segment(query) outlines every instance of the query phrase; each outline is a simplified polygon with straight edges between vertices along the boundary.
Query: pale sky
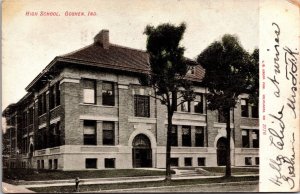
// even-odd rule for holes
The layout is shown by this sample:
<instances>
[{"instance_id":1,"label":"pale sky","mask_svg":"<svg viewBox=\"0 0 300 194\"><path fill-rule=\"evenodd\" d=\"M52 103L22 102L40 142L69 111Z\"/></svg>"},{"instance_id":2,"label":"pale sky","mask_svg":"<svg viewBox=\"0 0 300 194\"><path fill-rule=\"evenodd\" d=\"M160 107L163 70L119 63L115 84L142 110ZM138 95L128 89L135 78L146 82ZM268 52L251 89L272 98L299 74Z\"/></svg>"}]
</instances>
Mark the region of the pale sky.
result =
<instances>
[{"instance_id":1,"label":"pale sky","mask_svg":"<svg viewBox=\"0 0 300 194\"><path fill-rule=\"evenodd\" d=\"M87 1L71 0L44 0L40 1L26 0L11 0L3 2L2 23L2 110L10 104L19 101L26 93L25 88L50 62L56 56L68 53L90 44L93 42L93 37L102 29L108 29L110 33L110 42L129 47L145 50L146 42L146 37L143 32L147 23L155 26L159 24L169 22L177 25L184 21L188 26L181 44L186 48L185 57L194 58L213 41L220 39L223 34L228 33L237 35L245 49L251 52L258 46L258 23L259 13L258 0L166 0L162 1L134 0L129 1L123 0L91 0ZM35 12L48 11L59 12L60 17L34 16L25 16L27 11ZM65 11L73 11L92 12L96 12L97 16L65 16Z\"/></svg>"}]
</instances>

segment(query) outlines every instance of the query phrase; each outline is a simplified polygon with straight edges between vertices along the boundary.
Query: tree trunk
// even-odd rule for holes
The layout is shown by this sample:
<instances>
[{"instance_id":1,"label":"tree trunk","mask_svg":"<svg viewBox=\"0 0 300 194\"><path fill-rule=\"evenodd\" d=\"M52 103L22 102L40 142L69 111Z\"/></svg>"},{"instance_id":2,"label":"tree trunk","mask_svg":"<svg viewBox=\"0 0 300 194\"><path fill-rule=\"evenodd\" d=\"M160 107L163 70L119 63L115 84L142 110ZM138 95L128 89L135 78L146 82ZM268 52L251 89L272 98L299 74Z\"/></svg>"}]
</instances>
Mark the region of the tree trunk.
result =
<instances>
[{"instance_id":1,"label":"tree trunk","mask_svg":"<svg viewBox=\"0 0 300 194\"><path fill-rule=\"evenodd\" d=\"M226 168L225 177L231 177L231 149L230 142L231 136L230 119L230 108L226 109L225 108L226 122L226 132L227 136L226 141Z\"/></svg>"},{"instance_id":2,"label":"tree trunk","mask_svg":"<svg viewBox=\"0 0 300 194\"><path fill-rule=\"evenodd\" d=\"M168 109L168 119L167 136L166 153L166 175L165 180L167 181L171 181L171 163L170 165L171 161L171 137L172 125L172 121L173 113L172 111Z\"/></svg>"}]
</instances>

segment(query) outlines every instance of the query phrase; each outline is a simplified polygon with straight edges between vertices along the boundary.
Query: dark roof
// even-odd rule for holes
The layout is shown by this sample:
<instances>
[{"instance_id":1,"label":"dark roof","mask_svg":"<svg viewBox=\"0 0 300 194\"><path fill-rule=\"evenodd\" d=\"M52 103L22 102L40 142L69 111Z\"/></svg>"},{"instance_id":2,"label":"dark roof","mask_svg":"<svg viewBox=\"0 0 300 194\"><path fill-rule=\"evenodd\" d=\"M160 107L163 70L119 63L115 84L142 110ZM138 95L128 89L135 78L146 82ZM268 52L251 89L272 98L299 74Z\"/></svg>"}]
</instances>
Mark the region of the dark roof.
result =
<instances>
[{"instance_id":1,"label":"dark roof","mask_svg":"<svg viewBox=\"0 0 300 194\"><path fill-rule=\"evenodd\" d=\"M111 44L110 43L109 49L104 49L101 45L93 44L73 52L59 57L65 59L69 59L78 61L82 61L84 63L91 63L95 64L100 67L122 70L126 70L136 72L148 72L149 70L148 59L148 55L145 51L128 48Z\"/></svg>"},{"instance_id":2,"label":"dark roof","mask_svg":"<svg viewBox=\"0 0 300 194\"><path fill-rule=\"evenodd\" d=\"M111 44L107 50L100 45L96 44L92 44L88 46L68 54L60 56L58 57L61 59L71 60L75 62L106 68L120 70L124 70L132 72L144 73L148 73L150 71L149 60L149 56L146 51L134 49L113 44ZM205 71L203 67L191 59L187 59L189 65L195 66L195 74L186 76L193 81L200 81L204 78Z\"/></svg>"}]
</instances>

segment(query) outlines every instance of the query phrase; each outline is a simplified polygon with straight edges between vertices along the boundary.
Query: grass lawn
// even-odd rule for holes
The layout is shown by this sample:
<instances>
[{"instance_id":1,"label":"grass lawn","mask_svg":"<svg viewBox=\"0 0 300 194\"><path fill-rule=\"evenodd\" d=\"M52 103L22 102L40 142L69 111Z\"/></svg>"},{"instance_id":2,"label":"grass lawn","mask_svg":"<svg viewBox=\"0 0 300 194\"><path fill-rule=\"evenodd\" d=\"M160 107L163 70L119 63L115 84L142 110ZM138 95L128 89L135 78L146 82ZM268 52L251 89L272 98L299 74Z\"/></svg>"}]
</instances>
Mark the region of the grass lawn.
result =
<instances>
[{"instance_id":1,"label":"grass lawn","mask_svg":"<svg viewBox=\"0 0 300 194\"><path fill-rule=\"evenodd\" d=\"M39 170L39 173L31 169L3 169L3 180L16 180L35 181L52 180L75 179L76 177L80 177L80 179L95 178L127 177L148 176L152 176L165 175L165 171L150 170L134 169L113 169L107 170L75 171L63 171L43 170Z\"/></svg>"},{"instance_id":2,"label":"grass lawn","mask_svg":"<svg viewBox=\"0 0 300 194\"><path fill-rule=\"evenodd\" d=\"M190 185L197 184L218 183L232 182L247 181L258 181L259 177L232 177L230 178L214 178L202 179L180 180L172 180L171 182L157 181L148 182L132 183L124 183L93 185L80 185L80 192L90 192L104 190L110 190L119 189L134 188L155 187L169 186ZM55 192L74 192L74 186L57 186L53 187L33 188L28 188L36 192L44 192L48 193Z\"/></svg>"}]
</instances>

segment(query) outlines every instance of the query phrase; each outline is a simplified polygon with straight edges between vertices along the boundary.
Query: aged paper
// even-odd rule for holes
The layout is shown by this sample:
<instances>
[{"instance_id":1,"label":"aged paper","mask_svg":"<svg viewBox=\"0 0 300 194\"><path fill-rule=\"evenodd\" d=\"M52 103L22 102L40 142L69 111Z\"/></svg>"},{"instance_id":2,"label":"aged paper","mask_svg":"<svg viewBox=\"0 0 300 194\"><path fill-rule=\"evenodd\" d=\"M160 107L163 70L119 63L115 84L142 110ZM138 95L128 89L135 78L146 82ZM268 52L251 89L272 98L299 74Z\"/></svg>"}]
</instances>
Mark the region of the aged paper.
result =
<instances>
[{"instance_id":1,"label":"aged paper","mask_svg":"<svg viewBox=\"0 0 300 194\"><path fill-rule=\"evenodd\" d=\"M220 0L216 1L210 0L178 0L154 1L142 0L124 1L92 0L87 2L82 0L67 0L63 1L53 0L38 1L34 0L8 0L2 2L2 112L9 104L18 102L26 93L24 89L55 57L71 52L91 44L95 35L102 29L110 29L110 40L114 43L138 49L146 50L146 37L143 33L146 25L156 25L167 22L178 24L186 21L187 29L183 42L186 49L186 56L193 59L212 42L220 39L224 33L236 34L244 47L250 53L257 47L260 51L260 121L259 125L260 151L259 191L285 191L299 191L299 129L300 123L299 100L299 52L300 48L299 37L300 22L299 9L299 1L275 0L250 0L234 1Z\"/></svg>"},{"instance_id":2,"label":"aged paper","mask_svg":"<svg viewBox=\"0 0 300 194\"><path fill-rule=\"evenodd\" d=\"M261 166L260 169L260 191L299 191L299 100L299 20L299 3L286 1L272 1L264 0L260 2L260 74L261 78L260 91L260 100L261 104L260 109L261 115L260 119L261 139L264 144L260 149Z\"/></svg>"}]
</instances>

